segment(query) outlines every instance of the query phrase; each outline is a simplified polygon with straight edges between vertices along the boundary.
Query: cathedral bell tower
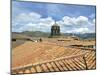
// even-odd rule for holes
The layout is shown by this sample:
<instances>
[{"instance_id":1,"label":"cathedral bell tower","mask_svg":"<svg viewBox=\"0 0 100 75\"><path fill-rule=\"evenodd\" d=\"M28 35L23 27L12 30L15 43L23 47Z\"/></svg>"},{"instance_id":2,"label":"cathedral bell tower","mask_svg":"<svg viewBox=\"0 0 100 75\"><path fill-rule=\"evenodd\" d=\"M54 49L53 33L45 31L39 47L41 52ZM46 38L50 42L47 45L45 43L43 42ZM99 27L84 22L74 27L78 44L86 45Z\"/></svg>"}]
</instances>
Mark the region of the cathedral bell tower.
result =
<instances>
[{"instance_id":1,"label":"cathedral bell tower","mask_svg":"<svg viewBox=\"0 0 100 75\"><path fill-rule=\"evenodd\" d=\"M56 24L52 25L51 30L51 37L56 37L60 36L60 27L56 22L54 23Z\"/></svg>"}]
</instances>

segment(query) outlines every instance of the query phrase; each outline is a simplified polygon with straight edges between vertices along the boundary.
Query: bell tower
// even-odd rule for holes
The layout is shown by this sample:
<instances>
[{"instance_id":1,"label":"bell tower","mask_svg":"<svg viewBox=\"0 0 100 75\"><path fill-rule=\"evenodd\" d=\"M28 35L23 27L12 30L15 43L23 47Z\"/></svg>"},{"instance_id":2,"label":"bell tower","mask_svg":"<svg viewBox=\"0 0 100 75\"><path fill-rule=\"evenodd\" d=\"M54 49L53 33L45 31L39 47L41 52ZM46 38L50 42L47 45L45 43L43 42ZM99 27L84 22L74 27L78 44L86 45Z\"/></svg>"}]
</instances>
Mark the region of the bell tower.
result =
<instances>
[{"instance_id":1,"label":"bell tower","mask_svg":"<svg viewBox=\"0 0 100 75\"><path fill-rule=\"evenodd\" d=\"M56 22L54 23L56 24L52 25L51 30L51 37L60 36L60 27Z\"/></svg>"}]
</instances>

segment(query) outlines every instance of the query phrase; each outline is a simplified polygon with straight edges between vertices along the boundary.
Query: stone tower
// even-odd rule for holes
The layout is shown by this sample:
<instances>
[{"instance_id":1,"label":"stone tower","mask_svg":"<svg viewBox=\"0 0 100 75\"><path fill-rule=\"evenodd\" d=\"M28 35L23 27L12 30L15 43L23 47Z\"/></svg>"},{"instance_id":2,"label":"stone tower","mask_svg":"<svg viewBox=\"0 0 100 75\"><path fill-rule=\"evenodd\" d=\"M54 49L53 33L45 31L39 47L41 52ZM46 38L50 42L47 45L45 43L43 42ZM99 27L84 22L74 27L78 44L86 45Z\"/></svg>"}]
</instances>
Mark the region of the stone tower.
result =
<instances>
[{"instance_id":1,"label":"stone tower","mask_svg":"<svg viewBox=\"0 0 100 75\"><path fill-rule=\"evenodd\" d=\"M55 23L51 28L51 37L54 37L57 36L55 37L60 36L60 27L55 21Z\"/></svg>"}]
</instances>

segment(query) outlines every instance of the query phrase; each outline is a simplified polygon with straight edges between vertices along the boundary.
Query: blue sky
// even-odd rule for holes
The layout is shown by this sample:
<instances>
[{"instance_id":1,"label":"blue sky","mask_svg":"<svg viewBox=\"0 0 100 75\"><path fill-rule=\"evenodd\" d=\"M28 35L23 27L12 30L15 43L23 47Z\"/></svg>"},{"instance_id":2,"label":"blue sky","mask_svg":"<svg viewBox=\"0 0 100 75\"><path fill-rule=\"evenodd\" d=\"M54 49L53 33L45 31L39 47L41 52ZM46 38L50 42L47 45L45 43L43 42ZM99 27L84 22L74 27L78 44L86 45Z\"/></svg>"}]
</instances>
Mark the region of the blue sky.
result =
<instances>
[{"instance_id":1,"label":"blue sky","mask_svg":"<svg viewBox=\"0 0 100 75\"><path fill-rule=\"evenodd\" d=\"M88 33L95 32L95 6L76 5L62 4L46 3L27 2L13 1L12 2L12 31L16 32L29 31L37 31L50 32L50 27L54 24L55 20L57 24L61 26L61 32L72 33L70 32L81 33Z\"/></svg>"}]
</instances>

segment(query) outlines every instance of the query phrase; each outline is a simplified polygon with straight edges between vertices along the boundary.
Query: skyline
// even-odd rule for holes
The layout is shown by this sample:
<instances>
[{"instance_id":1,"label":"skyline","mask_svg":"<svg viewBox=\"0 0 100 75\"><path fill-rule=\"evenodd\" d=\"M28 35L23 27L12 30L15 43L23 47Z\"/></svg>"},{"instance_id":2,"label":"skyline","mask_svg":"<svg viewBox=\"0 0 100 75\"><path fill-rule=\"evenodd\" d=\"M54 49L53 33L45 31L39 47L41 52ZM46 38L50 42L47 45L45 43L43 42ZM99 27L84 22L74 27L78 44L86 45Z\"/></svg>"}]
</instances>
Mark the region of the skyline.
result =
<instances>
[{"instance_id":1,"label":"skyline","mask_svg":"<svg viewBox=\"0 0 100 75\"><path fill-rule=\"evenodd\" d=\"M80 5L64 4L51 3L35 2L24 2L16 1L12 1L12 32L16 32L29 31L37 31L50 32L51 26L54 24L55 20L57 24L60 25L61 31L61 32L68 33L94 33L95 31L95 18L96 13L95 9L96 10L95 6L85 5Z\"/></svg>"}]
</instances>

